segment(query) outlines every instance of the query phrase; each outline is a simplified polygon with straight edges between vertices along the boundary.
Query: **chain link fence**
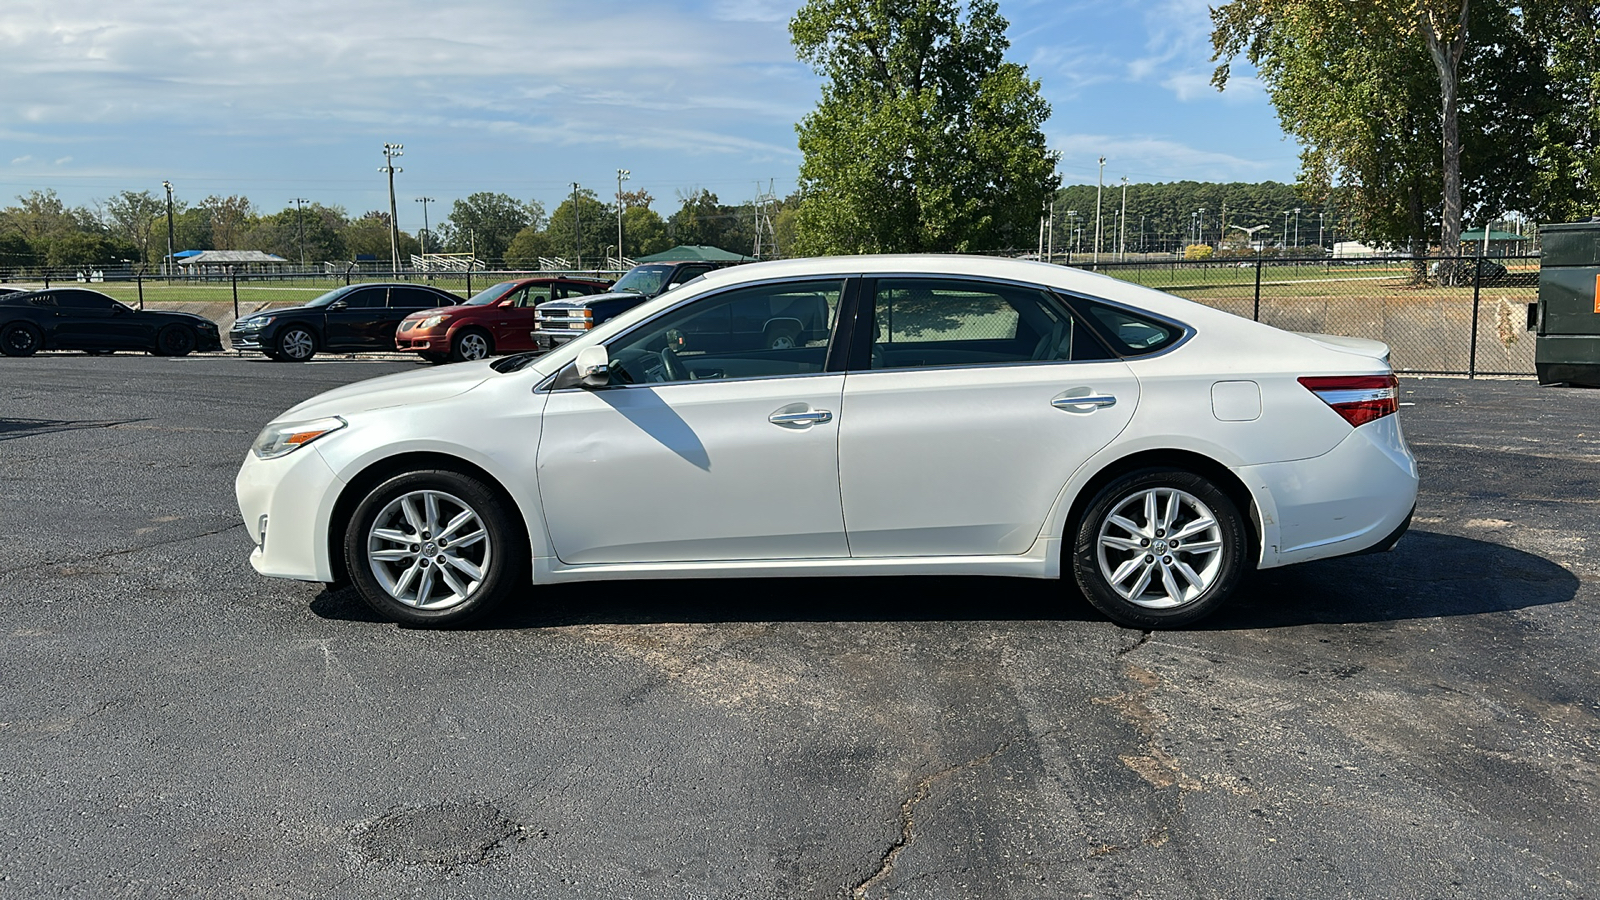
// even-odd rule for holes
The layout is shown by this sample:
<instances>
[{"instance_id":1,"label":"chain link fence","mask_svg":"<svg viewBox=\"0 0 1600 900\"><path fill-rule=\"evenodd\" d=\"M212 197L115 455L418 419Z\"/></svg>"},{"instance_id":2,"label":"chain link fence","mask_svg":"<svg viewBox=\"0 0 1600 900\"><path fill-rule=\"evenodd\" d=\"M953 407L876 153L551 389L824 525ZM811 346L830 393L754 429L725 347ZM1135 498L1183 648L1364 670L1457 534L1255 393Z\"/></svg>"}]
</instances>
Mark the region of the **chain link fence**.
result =
<instances>
[{"instance_id":1,"label":"chain link fence","mask_svg":"<svg viewBox=\"0 0 1600 900\"><path fill-rule=\"evenodd\" d=\"M1537 300L1539 257L1442 258L1434 256L1393 256L1357 259L1296 259L1259 257L1203 260L1149 259L1093 263L1074 261L1072 265L1161 290L1287 330L1369 338L1389 344L1395 371L1419 374L1534 375L1534 338L1526 329L1527 305ZM343 272L318 271L294 273L219 272L202 275L151 276L128 270L120 272L72 271L34 273L25 286L81 282L131 305L155 309L183 309L211 318L225 331L236 317L264 309L300 305L336 288L352 283L401 282L432 285L465 298L495 283L525 277L558 275L611 281L623 274L620 270L544 271L391 272L352 268Z\"/></svg>"},{"instance_id":2,"label":"chain link fence","mask_svg":"<svg viewBox=\"0 0 1600 900\"><path fill-rule=\"evenodd\" d=\"M1534 375L1534 333L1527 331L1527 306L1538 299L1539 257L1440 258L1433 255L1352 259L1243 259L1106 262L1074 265L1173 294L1286 330L1375 339L1390 345L1395 371L1419 374Z\"/></svg>"}]
</instances>

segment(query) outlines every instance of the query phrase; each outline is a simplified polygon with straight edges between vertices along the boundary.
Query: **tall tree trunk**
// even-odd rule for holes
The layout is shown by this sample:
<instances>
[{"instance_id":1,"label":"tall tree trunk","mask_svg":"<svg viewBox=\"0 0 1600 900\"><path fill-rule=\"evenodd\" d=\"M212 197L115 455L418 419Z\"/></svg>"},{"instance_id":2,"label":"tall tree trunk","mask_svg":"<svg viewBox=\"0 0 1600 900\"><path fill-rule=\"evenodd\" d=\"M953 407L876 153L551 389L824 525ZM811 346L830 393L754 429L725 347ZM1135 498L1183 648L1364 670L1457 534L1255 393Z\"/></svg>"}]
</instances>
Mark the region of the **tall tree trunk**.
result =
<instances>
[{"instance_id":1,"label":"tall tree trunk","mask_svg":"<svg viewBox=\"0 0 1600 900\"><path fill-rule=\"evenodd\" d=\"M1420 27L1438 74L1441 91L1441 119L1443 139L1443 201L1441 229L1441 252L1446 258L1455 256L1459 248L1462 215L1458 94L1459 82L1459 66L1467 40L1469 0L1461 0L1457 26L1447 43L1434 17L1434 12L1424 5L1419 8L1418 17Z\"/></svg>"}]
</instances>

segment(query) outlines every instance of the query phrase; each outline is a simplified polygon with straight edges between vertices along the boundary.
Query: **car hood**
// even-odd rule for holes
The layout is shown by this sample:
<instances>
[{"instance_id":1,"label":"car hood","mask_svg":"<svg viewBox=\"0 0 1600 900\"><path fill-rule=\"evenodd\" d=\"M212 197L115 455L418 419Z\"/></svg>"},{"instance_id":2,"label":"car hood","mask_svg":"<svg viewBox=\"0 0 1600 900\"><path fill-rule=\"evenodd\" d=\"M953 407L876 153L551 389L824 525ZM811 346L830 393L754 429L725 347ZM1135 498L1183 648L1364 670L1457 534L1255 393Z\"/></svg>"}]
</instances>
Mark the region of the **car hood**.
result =
<instances>
[{"instance_id":1,"label":"car hood","mask_svg":"<svg viewBox=\"0 0 1600 900\"><path fill-rule=\"evenodd\" d=\"M582 308L594 303L622 298L642 301L647 298L640 294L630 291L625 291L572 297L538 304L538 308Z\"/></svg>"},{"instance_id":2,"label":"car hood","mask_svg":"<svg viewBox=\"0 0 1600 900\"><path fill-rule=\"evenodd\" d=\"M486 309L493 307L470 307L463 305L447 306L415 311L406 315L404 320L419 320L436 315L448 315L452 316L463 315L471 315L473 310Z\"/></svg>"},{"instance_id":3,"label":"car hood","mask_svg":"<svg viewBox=\"0 0 1600 900\"><path fill-rule=\"evenodd\" d=\"M274 317L291 314L313 313L320 314L326 311L324 307L299 306L295 307L270 309L244 315L235 320L238 323L269 317Z\"/></svg>"},{"instance_id":4,"label":"car hood","mask_svg":"<svg viewBox=\"0 0 1600 900\"><path fill-rule=\"evenodd\" d=\"M339 387L308 399L280 415L276 420L307 419L336 415L346 415L387 408L439 401L464 393L494 375L487 361L454 364L379 377Z\"/></svg>"},{"instance_id":5,"label":"car hood","mask_svg":"<svg viewBox=\"0 0 1600 900\"><path fill-rule=\"evenodd\" d=\"M210 320L197 314L181 311L164 310L160 311L165 318L172 318L185 320L212 325L216 324Z\"/></svg>"}]
</instances>

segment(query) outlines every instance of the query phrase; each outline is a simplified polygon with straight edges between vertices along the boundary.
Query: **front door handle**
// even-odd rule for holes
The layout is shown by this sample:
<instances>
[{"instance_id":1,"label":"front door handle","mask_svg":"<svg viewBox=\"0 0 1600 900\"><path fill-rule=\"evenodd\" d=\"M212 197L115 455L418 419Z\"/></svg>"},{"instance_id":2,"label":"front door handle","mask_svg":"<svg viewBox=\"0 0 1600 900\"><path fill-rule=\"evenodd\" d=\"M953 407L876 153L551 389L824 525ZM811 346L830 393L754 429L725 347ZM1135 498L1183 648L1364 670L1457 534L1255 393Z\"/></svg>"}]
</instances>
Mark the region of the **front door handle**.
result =
<instances>
[{"instance_id":1,"label":"front door handle","mask_svg":"<svg viewBox=\"0 0 1600 900\"><path fill-rule=\"evenodd\" d=\"M1114 396L1104 395L1102 396L1061 397L1053 399L1050 404L1058 409L1067 411L1086 412L1096 409L1114 406L1117 402Z\"/></svg>"},{"instance_id":2,"label":"front door handle","mask_svg":"<svg viewBox=\"0 0 1600 900\"><path fill-rule=\"evenodd\" d=\"M832 411L824 410L809 410L798 412L778 412L769 416L769 421L774 424L787 427L820 424L830 422L833 416Z\"/></svg>"}]
</instances>

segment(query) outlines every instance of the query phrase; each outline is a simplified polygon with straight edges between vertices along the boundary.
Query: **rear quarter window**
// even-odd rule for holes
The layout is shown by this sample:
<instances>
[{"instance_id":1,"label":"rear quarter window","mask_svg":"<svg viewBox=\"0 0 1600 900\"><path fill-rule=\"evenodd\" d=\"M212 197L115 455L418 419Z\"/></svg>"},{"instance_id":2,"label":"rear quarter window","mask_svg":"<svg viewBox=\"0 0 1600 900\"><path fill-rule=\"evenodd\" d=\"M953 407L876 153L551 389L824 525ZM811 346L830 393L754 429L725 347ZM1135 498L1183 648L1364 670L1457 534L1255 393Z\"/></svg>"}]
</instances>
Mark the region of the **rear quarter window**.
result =
<instances>
[{"instance_id":1,"label":"rear quarter window","mask_svg":"<svg viewBox=\"0 0 1600 900\"><path fill-rule=\"evenodd\" d=\"M1115 352L1122 356L1139 356L1153 354L1174 345L1183 335L1183 329L1179 326L1121 308L1093 302L1083 303L1097 330L1108 340Z\"/></svg>"}]
</instances>

